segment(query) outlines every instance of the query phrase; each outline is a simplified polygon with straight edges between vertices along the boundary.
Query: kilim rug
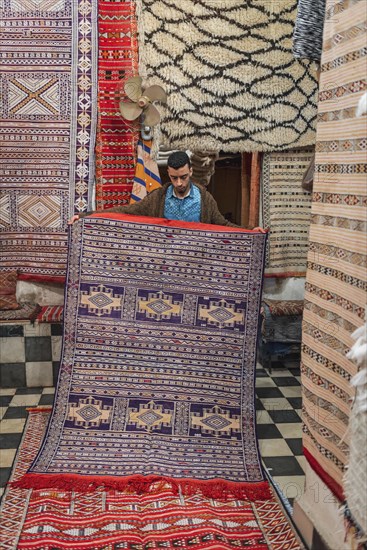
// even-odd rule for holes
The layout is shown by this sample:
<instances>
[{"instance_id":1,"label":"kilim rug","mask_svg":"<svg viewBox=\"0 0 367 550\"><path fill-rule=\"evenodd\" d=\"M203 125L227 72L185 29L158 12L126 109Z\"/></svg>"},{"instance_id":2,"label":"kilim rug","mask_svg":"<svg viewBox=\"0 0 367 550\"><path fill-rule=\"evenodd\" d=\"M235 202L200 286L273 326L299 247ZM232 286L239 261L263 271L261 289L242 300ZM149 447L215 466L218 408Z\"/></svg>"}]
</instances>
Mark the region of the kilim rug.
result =
<instances>
[{"instance_id":1,"label":"kilim rug","mask_svg":"<svg viewBox=\"0 0 367 550\"><path fill-rule=\"evenodd\" d=\"M263 158L262 181L262 194L263 226L270 229L266 260L266 275L276 277L305 276L306 270L311 209L311 195L301 187L302 178L312 158L313 150L309 149L299 149L291 151L274 153L265 153Z\"/></svg>"},{"instance_id":2,"label":"kilim rug","mask_svg":"<svg viewBox=\"0 0 367 550\"><path fill-rule=\"evenodd\" d=\"M342 479L348 456L348 437L344 438L347 429L353 392L349 381L356 372L356 365L345 357L353 342L351 333L364 322L367 280L366 259L367 194L366 189L366 118L355 118L357 105L366 88L366 31L361 32L360 23L366 19L366 1L348 0L336 3L330 0L327 5L321 73L316 152L316 174L314 186L304 313L302 370L303 396L303 439L306 456L312 467L339 499L342 499Z\"/></svg>"},{"instance_id":3,"label":"kilim rug","mask_svg":"<svg viewBox=\"0 0 367 550\"><path fill-rule=\"evenodd\" d=\"M0 116L2 120L0 131L1 153L0 173L2 184L0 203L0 217L2 253L0 269L18 269L23 278L56 281L65 278L67 251L67 220L74 212L87 211L94 179L94 153L96 106L96 5L92 0L51 2L47 0L32 2L28 0L4 0L0 6L0 18L3 24L1 42L2 56Z\"/></svg>"},{"instance_id":4,"label":"kilim rug","mask_svg":"<svg viewBox=\"0 0 367 550\"><path fill-rule=\"evenodd\" d=\"M74 224L71 236L64 327L63 357L54 408L45 440L30 471L21 482L22 487L49 487L89 491L96 487L146 491L157 480L168 481L174 490L189 494L199 491L206 496L225 498L230 495L255 499L268 497L269 493L260 464L255 430L254 391L255 358L266 234L235 228L106 213L102 216L94 215Z\"/></svg>"},{"instance_id":5,"label":"kilim rug","mask_svg":"<svg viewBox=\"0 0 367 550\"><path fill-rule=\"evenodd\" d=\"M147 84L161 84L169 94L167 107L159 106L163 116L161 124L162 142L172 148L195 150L222 150L228 152L272 151L314 144L317 106L316 64L312 61L295 59L292 52L292 40L297 8L297 0L215 0L181 0L137 0L138 12L140 75L147 79Z\"/></svg>"},{"instance_id":6,"label":"kilim rug","mask_svg":"<svg viewBox=\"0 0 367 550\"><path fill-rule=\"evenodd\" d=\"M58 323L62 322L63 318L63 314L64 308L63 306L43 306L38 314L36 319L38 323Z\"/></svg>"},{"instance_id":7,"label":"kilim rug","mask_svg":"<svg viewBox=\"0 0 367 550\"><path fill-rule=\"evenodd\" d=\"M96 191L96 209L101 210L129 203L135 170L136 147L138 139L138 126L134 123L124 121L120 115L116 93L118 82L126 79L137 74L138 68L137 30L136 28L135 1L118 0L113 2L106 0L98 0L98 12L99 34L98 44L99 50L98 89L99 118L96 153L97 174Z\"/></svg>"},{"instance_id":8,"label":"kilim rug","mask_svg":"<svg viewBox=\"0 0 367 550\"><path fill-rule=\"evenodd\" d=\"M8 487L3 498L1 513L0 542L2 550L25 549L40 549L44 550L74 548L97 550L118 549L142 550L158 548L228 549L242 547L250 547L259 550L297 550L303 547L294 532L283 508L272 493L268 500L244 501L233 500L222 502L206 498L200 495L186 496L173 494L168 488L157 490L147 495L125 494L118 491L86 493L69 492L52 489L30 490ZM49 416L49 411L38 409L31 411L12 474L12 480L19 479L28 468L41 443Z\"/></svg>"}]
</instances>

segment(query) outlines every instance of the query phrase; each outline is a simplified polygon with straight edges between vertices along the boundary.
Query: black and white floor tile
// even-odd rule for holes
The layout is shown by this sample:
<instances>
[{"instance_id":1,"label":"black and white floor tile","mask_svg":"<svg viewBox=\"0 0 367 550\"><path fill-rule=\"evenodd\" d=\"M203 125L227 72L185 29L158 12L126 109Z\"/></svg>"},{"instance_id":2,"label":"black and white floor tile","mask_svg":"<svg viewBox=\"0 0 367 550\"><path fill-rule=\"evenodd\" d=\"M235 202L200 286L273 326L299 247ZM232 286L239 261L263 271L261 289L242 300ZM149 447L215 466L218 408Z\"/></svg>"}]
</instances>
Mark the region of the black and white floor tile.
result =
<instances>
[{"instance_id":1,"label":"black and white floor tile","mask_svg":"<svg viewBox=\"0 0 367 550\"><path fill-rule=\"evenodd\" d=\"M257 371L256 391L257 395L256 405L257 409L257 428L260 450L264 465L277 486L292 505L295 498L302 494L304 489L304 476L303 469L305 459L302 454L301 409L301 390L299 369L288 368L284 365L278 364L270 373L259 365ZM4 488L9 478L14 458L22 436L27 416L26 408L42 405L52 405L54 396L54 387L36 388L0 389L0 495L4 493Z\"/></svg>"}]
</instances>

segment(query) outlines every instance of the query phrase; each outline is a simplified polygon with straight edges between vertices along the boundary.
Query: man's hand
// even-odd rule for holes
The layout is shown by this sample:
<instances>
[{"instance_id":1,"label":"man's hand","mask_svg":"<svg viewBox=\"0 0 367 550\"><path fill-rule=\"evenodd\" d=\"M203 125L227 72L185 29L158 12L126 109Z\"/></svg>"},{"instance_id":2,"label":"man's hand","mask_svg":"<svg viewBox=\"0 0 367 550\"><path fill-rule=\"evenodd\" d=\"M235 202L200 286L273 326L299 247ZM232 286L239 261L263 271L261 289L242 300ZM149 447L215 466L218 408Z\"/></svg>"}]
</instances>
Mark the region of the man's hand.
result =
<instances>
[{"instance_id":1,"label":"man's hand","mask_svg":"<svg viewBox=\"0 0 367 550\"><path fill-rule=\"evenodd\" d=\"M80 219L79 215L77 214L75 215L73 215L68 222L68 225L72 225L72 224Z\"/></svg>"},{"instance_id":2,"label":"man's hand","mask_svg":"<svg viewBox=\"0 0 367 550\"><path fill-rule=\"evenodd\" d=\"M262 233L266 233L267 231L264 229L260 227L256 227L252 229L254 230L252 231L258 231Z\"/></svg>"}]
</instances>

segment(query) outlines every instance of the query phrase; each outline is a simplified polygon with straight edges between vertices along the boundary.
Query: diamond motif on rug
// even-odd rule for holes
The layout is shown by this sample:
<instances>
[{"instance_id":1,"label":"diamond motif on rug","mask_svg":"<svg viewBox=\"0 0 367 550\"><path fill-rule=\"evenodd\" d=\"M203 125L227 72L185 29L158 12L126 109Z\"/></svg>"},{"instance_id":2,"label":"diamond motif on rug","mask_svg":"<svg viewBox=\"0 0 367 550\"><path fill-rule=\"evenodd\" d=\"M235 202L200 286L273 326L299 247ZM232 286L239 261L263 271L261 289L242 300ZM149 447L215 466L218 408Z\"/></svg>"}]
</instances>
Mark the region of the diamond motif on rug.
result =
<instances>
[{"instance_id":1,"label":"diamond motif on rug","mask_svg":"<svg viewBox=\"0 0 367 550\"><path fill-rule=\"evenodd\" d=\"M216 308L218 309L211 310L209 314L211 316L217 320L221 322L224 322L236 316L234 314L229 312L227 309L223 308Z\"/></svg>"},{"instance_id":2,"label":"diamond motif on rug","mask_svg":"<svg viewBox=\"0 0 367 550\"><path fill-rule=\"evenodd\" d=\"M89 405L79 410L78 414L83 418L86 420L92 420L100 416L101 412L95 407L91 405Z\"/></svg>"},{"instance_id":3,"label":"diamond motif on rug","mask_svg":"<svg viewBox=\"0 0 367 550\"><path fill-rule=\"evenodd\" d=\"M122 306L123 289L119 289L119 293L112 288L108 288L103 285L93 286L83 285L81 291L80 307L83 308L87 307L88 313L92 313L100 317L103 316L110 315L114 312L116 317Z\"/></svg>"},{"instance_id":4,"label":"diamond motif on rug","mask_svg":"<svg viewBox=\"0 0 367 550\"><path fill-rule=\"evenodd\" d=\"M151 302L149 303L147 307L148 307L156 313L162 313L168 311L172 309L172 306L167 305L167 303L162 300L157 300L153 302Z\"/></svg>"},{"instance_id":5,"label":"diamond motif on rug","mask_svg":"<svg viewBox=\"0 0 367 550\"><path fill-rule=\"evenodd\" d=\"M202 420L202 424L204 424L216 430L220 430L231 425L231 422L223 418L222 416L218 415L214 415L212 416L205 418L207 419Z\"/></svg>"},{"instance_id":6,"label":"diamond motif on rug","mask_svg":"<svg viewBox=\"0 0 367 550\"><path fill-rule=\"evenodd\" d=\"M152 426L154 423L163 418L163 416L159 414L154 411L148 411L141 414L136 417L148 426Z\"/></svg>"},{"instance_id":7,"label":"diamond motif on rug","mask_svg":"<svg viewBox=\"0 0 367 550\"><path fill-rule=\"evenodd\" d=\"M99 308L104 308L109 305L113 303L113 300L109 298L109 297L102 293L99 293L89 298L90 302L95 305Z\"/></svg>"},{"instance_id":8,"label":"diamond motif on rug","mask_svg":"<svg viewBox=\"0 0 367 550\"><path fill-rule=\"evenodd\" d=\"M19 219L19 225L27 227L59 227L61 222L61 202L60 197L56 196L22 195L18 197L17 204L19 211L18 215Z\"/></svg>"}]
</instances>

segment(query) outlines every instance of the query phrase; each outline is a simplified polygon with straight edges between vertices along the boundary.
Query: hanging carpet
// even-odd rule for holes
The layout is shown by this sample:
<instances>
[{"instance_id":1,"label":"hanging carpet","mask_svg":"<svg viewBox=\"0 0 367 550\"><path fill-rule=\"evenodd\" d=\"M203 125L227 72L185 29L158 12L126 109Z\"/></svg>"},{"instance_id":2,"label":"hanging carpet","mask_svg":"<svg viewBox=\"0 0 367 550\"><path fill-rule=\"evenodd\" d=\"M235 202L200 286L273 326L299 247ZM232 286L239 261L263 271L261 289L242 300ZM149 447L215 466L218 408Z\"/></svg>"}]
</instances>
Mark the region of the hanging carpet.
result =
<instances>
[{"instance_id":1,"label":"hanging carpet","mask_svg":"<svg viewBox=\"0 0 367 550\"><path fill-rule=\"evenodd\" d=\"M351 335L364 322L367 284L366 263L367 194L366 189L366 117L356 117L356 110L360 99L367 87L366 72L366 33L361 33L358 27L366 16L366 4L364 0L334 2L330 0L327 5L321 73L314 183L303 324L302 361L303 407L303 442L305 455L312 467L338 498L343 500L342 481L349 452L347 429L354 390L349 383L358 368L346 355L354 342Z\"/></svg>"},{"instance_id":2,"label":"hanging carpet","mask_svg":"<svg viewBox=\"0 0 367 550\"><path fill-rule=\"evenodd\" d=\"M266 276L282 277L305 276L306 270L311 209L311 195L301 187L302 178L312 158L313 149L298 149L292 151L273 153L265 153L263 158L262 181L262 194L263 226L270 229L266 258Z\"/></svg>"},{"instance_id":3,"label":"hanging carpet","mask_svg":"<svg viewBox=\"0 0 367 550\"><path fill-rule=\"evenodd\" d=\"M299 0L293 39L293 53L296 58L308 58L320 62L322 52L323 34L326 0Z\"/></svg>"},{"instance_id":4,"label":"hanging carpet","mask_svg":"<svg viewBox=\"0 0 367 550\"><path fill-rule=\"evenodd\" d=\"M102 0L98 0L98 56L99 60L98 79L98 96L99 118L97 136L96 159L96 210L102 210L129 203L135 170L135 151L138 139L138 125L134 122L129 122L122 119L118 107L118 100L116 93L119 81L125 82L129 77L137 74L138 59L135 2L119 0L113 2Z\"/></svg>"},{"instance_id":5,"label":"hanging carpet","mask_svg":"<svg viewBox=\"0 0 367 550\"><path fill-rule=\"evenodd\" d=\"M168 480L174 490L189 494L197 491L214 498L230 495L255 499L268 497L268 484L264 481L258 453L255 426L254 391L255 357L266 234L235 228L106 213L102 216L94 215L74 224L71 237L64 328L63 356L54 408L45 440L30 471L21 482L22 486L83 490L87 491L99 486L118 489L147 490L158 479Z\"/></svg>"},{"instance_id":6,"label":"hanging carpet","mask_svg":"<svg viewBox=\"0 0 367 550\"><path fill-rule=\"evenodd\" d=\"M292 52L292 40L297 8L297 0L258 0L254 1L228 0L211 1L137 0L139 40L139 71L149 84L161 84L169 94L167 107L159 106L162 116L161 126L162 142L171 148L203 151L208 150L231 152L272 151L314 144L317 106L316 62L295 59Z\"/></svg>"},{"instance_id":7,"label":"hanging carpet","mask_svg":"<svg viewBox=\"0 0 367 550\"><path fill-rule=\"evenodd\" d=\"M3 550L38 548L42 550L80 548L84 550L127 549L143 550L149 548L191 548L195 550L219 548L223 550L240 547L251 547L260 550L298 550L303 548L276 496L272 494L265 500L231 500L224 502L206 498L198 494L190 496L176 495L168 487L158 489L146 495L99 490L92 493L82 493L48 489L28 490L8 486L2 500L1 514L0 545ZM41 443L49 416L49 411L42 409L34 409L30 411L23 438L15 462L11 479L16 480L22 476L29 466Z\"/></svg>"},{"instance_id":8,"label":"hanging carpet","mask_svg":"<svg viewBox=\"0 0 367 550\"><path fill-rule=\"evenodd\" d=\"M96 4L90 0L57 2L31 2L24 0L13 2L7 0L1 3L0 18L2 22L2 72L0 78L1 95L0 114L2 125L0 129L1 154L0 171L2 190L0 201L0 219L2 252L0 270L18 269L21 278L45 281L62 281L65 277L67 253L67 221L73 213L86 211L90 208L94 173L94 144L95 140L97 59L96 50Z\"/></svg>"}]
</instances>

